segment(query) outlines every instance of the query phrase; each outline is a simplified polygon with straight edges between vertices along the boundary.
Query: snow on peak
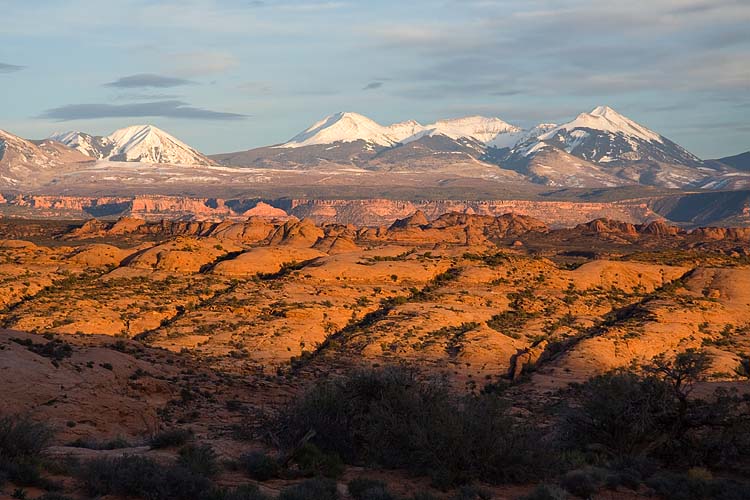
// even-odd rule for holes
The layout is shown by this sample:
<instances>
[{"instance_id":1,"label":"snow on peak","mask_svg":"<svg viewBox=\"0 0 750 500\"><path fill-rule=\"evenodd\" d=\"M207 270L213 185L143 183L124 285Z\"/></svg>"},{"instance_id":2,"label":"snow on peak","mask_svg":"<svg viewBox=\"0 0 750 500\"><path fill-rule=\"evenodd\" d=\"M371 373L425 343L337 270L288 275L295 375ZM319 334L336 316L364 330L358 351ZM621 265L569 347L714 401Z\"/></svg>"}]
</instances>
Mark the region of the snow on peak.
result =
<instances>
[{"instance_id":1,"label":"snow on peak","mask_svg":"<svg viewBox=\"0 0 750 500\"><path fill-rule=\"evenodd\" d=\"M160 129L152 125L136 125L117 130L104 139L113 146L109 157L125 161L139 161L159 163L182 164L211 164L203 155L186 144Z\"/></svg>"},{"instance_id":2,"label":"snow on peak","mask_svg":"<svg viewBox=\"0 0 750 500\"><path fill-rule=\"evenodd\" d=\"M432 124L424 126L414 120L410 120L386 126L380 124L360 114L349 112L343 112L326 117L279 147L294 148L313 145L330 144L337 142L353 142L359 140L387 147L414 141L426 136L444 135L452 139L468 138L481 143L489 143L501 135L520 132L519 128L509 124L498 118L491 118L480 116L474 116L452 119L439 120Z\"/></svg>"},{"instance_id":3,"label":"snow on peak","mask_svg":"<svg viewBox=\"0 0 750 500\"><path fill-rule=\"evenodd\" d=\"M316 123L280 147L294 148L313 145L330 144L337 142L353 142L360 140L384 146L390 146L398 142L389 135L389 129L360 114L352 112L341 112L329 116Z\"/></svg>"},{"instance_id":4,"label":"snow on peak","mask_svg":"<svg viewBox=\"0 0 750 500\"><path fill-rule=\"evenodd\" d=\"M511 125L496 117L472 116L459 118L439 120L432 124L425 127L427 130L426 135L444 135L453 139L466 138L472 139L485 144L490 143L496 139L502 134L510 134L520 132L520 128Z\"/></svg>"},{"instance_id":5,"label":"snow on peak","mask_svg":"<svg viewBox=\"0 0 750 500\"><path fill-rule=\"evenodd\" d=\"M119 129L107 136L101 137L95 137L84 133L73 131L53 134L50 139L60 142L89 156L99 159L106 159L118 161L128 161L195 165L208 165L213 163L196 150L164 131L152 125L136 125Z\"/></svg>"},{"instance_id":6,"label":"snow on peak","mask_svg":"<svg viewBox=\"0 0 750 500\"><path fill-rule=\"evenodd\" d=\"M591 112L579 114L575 119L552 130L547 134L540 136L542 140L552 138L556 132L563 130L570 132L576 129L590 129L608 132L615 134L620 133L627 136L633 136L643 140L662 143L663 139L659 134L633 121L617 112L613 109L607 106L597 106Z\"/></svg>"},{"instance_id":7,"label":"snow on peak","mask_svg":"<svg viewBox=\"0 0 750 500\"><path fill-rule=\"evenodd\" d=\"M410 138L417 136L417 137L424 133L425 127L415 120L409 120L402 122L393 124L387 127L389 136L397 142L403 142Z\"/></svg>"},{"instance_id":8,"label":"snow on peak","mask_svg":"<svg viewBox=\"0 0 750 500\"><path fill-rule=\"evenodd\" d=\"M557 124L541 123L530 129L523 130L519 129L506 133L501 134L495 137L488 145L499 149L506 148L512 148L519 144L536 138L544 134L557 127Z\"/></svg>"}]
</instances>

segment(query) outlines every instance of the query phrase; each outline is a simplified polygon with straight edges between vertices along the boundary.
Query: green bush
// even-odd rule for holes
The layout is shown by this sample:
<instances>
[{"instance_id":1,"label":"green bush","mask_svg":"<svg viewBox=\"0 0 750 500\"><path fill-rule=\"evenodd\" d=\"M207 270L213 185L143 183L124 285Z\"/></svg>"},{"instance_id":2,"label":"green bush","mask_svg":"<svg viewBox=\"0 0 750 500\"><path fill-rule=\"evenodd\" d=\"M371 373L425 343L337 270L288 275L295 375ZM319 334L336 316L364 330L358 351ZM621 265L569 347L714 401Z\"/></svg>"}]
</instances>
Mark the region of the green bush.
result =
<instances>
[{"instance_id":1,"label":"green bush","mask_svg":"<svg viewBox=\"0 0 750 500\"><path fill-rule=\"evenodd\" d=\"M647 450L662 437L665 422L671 415L669 404L669 388L654 378L644 379L635 374L627 372L616 372L595 377L578 387L570 397L574 402L563 416L561 424L562 436L567 446L585 450L600 448L616 455L636 455Z\"/></svg>"},{"instance_id":2,"label":"green bush","mask_svg":"<svg viewBox=\"0 0 750 500\"><path fill-rule=\"evenodd\" d=\"M330 479L322 478L315 478L306 480L293 486L288 487L281 491L278 500L338 500L338 494L336 482Z\"/></svg>"},{"instance_id":3,"label":"green bush","mask_svg":"<svg viewBox=\"0 0 750 500\"><path fill-rule=\"evenodd\" d=\"M544 484L540 484L532 491L530 493L519 498L519 500L565 500L569 498L569 496L566 491L554 485Z\"/></svg>"},{"instance_id":4,"label":"green bush","mask_svg":"<svg viewBox=\"0 0 750 500\"><path fill-rule=\"evenodd\" d=\"M585 498L589 498L603 487L606 473L598 469L590 468L577 470L568 472L560 479L560 483L563 488L569 492L579 497Z\"/></svg>"},{"instance_id":5,"label":"green bush","mask_svg":"<svg viewBox=\"0 0 750 500\"><path fill-rule=\"evenodd\" d=\"M195 473L208 477L213 477L219 472L219 465L217 460L217 456L214 450L211 446L206 444L200 445L189 444L180 449L178 460L179 465Z\"/></svg>"},{"instance_id":6,"label":"green bush","mask_svg":"<svg viewBox=\"0 0 750 500\"><path fill-rule=\"evenodd\" d=\"M258 487L254 485L243 485L233 489L217 489L207 498L210 500L270 500L270 498L259 491Z\"/></svg>"},{"instance_id":7,"label":"green bush","mask_svg":"<svg viewBox=\"0 0 750 500\"><path fill-rule=\"evenodd\" d=\"M207 496L211 490L211 482L205 477L181 466L163 466L148 458L137 456L125 456L117 458L96 459L82 465L76 473L86 493L92 496L113 495L129 496L151 500L190 500Z\"/></svg>"},{"instance_id":8,"label":"green bush","mask_svg":"<svg viewBox=\"0 0 750 500\"><path fill-rule=\"evenodd\" d=\"M307 443L295 453L294 460L299 466L303 474L307 476L322 476L332 478L337 478L344 472L344 465L338 454L334 452L326 453L322 452L318 447L311 443Z\"/></svg>"},{"instance_id":9,"label":"green bush","mask_svg":"<svg viewBox=\"0 0 750 500\"><path fill-rule=\"evenodd\" d=\"M655 475L646 482L658 495L671 500L746 500L750 498L750 484L745 484L730 480L708 479L698 478L683 474L669 473L660 473Z\"/></svg>"},{"instance_id":10,"label":"green bush","mask_svg":"<svg viewBox=\"0 0 750 500\"><path fill-rule=\"evenodd\" d=\"M350 496L356 500L394 500L397 498L389 492L385 483L381 481L364 478L356 478L348 483L348 489Z\"/></svg>"},{"instance_id":11,"label":"green bush","mask_svg":"<svg viewBox=\"0 0 750 500\"><path fill-rule=\"evenodd\" d=\"M262 452L255 451L242 454L239 459L239 466L248 476L259 481L266 481L270 479L278 477L280 470L279 464L276 459Z\"/></svg>"},{"instance_id":12,"label":"green bush","mask_svg":"<svg viewBox=\"0 0 750 500\"><path fill-rule=\"evenodd\" d=\"M689 351L678 355L672 362L657 356L652 365L645 367L645 376L623 370L597 376L578 386L568 393L568 406L561 416L559 428L562 448L619 459L628 458L632 460L651 459L671 467L711 464L719 467L741 469L750 457L750 399L719 387L707 400L691 396L693 386L707 366L703 353Z\"/></svg>"},{"instance_id":13,"label":"green bush","mask_svg":"<svg viewBox=\"0 0 750 500\"><path fill-rule=\"evenodd\" d=\"M308 430L316 430L316 435L311 442L326 453L337 452L346 462L406 469L418 474L429 474L437 486L445 487L480 479L496 482L510 482L530 479L544 469L544 457L533 450L538 447L530 432L509 415L508 408L496 395L488 394L458 398L453 395L444 379L421 382L409 370L390 368L381 370L358 372L349 377L319 384L289 406L279 419L277 435L287 436L286 445L293 446Z\"/></svg>"},{"instance_id":14,"label":"green bush","mask_svg":"<svg viewBox=\"0 0 750 500\"><path fill-rule=\"evenodd\" d=\"M36 422L25 416L5 416L0 419L0 484L4 478L22 486L39 486L43 484L40 471L41 453L49 444L53 436L53 430L44 423Z\"/></svg>"},{"instance_id":15,"label":"green bush","mask_svg":"<svg viewBox=\"0 0 750 500\"><path fill-rule=\"evenodd\" d=\"M363 494L368 490L375 489L386 490L386 484L382 481L365 478L356 478L348 482L347 486L349 493L353 498L358 500L362 498Z\"/></svg>"},{"instance_id":16,"label":"green bush","mask_svg":"<svg viewBox=\"0 0 750 500\"><path fill-rule=\"evenodd\" d=\"M491 492L483 488L471 485L464 485L456 492L451 496L451 500L491 500L493 496Z\"/></svg>"},{"instance_id":17,"label":"green bush","mask_svg":"<svg viewBox=\"0 0 750 500\"><path fill-rule=\"evenodd\" d=\"M176 428L160 432L154 435L151 439L150 444L152 448L159 449L183 446L193 437L193 431L189 429Z\"/></svg>"}]
</instances>

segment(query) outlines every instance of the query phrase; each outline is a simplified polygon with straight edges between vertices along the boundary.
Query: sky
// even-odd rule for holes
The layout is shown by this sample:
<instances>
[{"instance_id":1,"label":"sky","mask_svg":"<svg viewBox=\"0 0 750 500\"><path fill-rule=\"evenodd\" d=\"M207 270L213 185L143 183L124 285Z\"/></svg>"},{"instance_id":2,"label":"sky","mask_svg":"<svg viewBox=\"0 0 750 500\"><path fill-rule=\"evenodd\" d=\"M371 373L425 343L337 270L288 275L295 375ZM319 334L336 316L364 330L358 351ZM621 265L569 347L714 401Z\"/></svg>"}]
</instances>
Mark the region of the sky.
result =
<instances>
[{"instance_id":1,"label":"sky","mask_svg":"<svg viewBox=\"0 0 750 500\"><path fill-rule=\"evenodd\" d=\"M482 113L526 128L541 122L562 123L602 103L668 137L704 159L750 151L750 1L744 0L442 0L379 1L333 0L0 0L0 128L27 138L44 138L57 131L78 130L101 136L128 125L152 123L207 154L235 151L284 142L316 121L338 111L356 111L384 124L411 119L426 123L441 119Z\"/></svg>"}]
</instances>

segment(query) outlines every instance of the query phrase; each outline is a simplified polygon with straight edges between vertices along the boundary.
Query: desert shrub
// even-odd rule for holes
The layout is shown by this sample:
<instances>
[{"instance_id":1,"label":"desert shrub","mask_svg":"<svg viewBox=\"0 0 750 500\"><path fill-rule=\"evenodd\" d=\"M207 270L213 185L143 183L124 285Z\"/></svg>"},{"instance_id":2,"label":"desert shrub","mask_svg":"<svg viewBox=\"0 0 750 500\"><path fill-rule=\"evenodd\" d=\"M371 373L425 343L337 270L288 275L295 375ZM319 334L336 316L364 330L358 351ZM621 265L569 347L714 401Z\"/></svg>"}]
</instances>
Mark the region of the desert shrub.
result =
<instances>
[{"instance_id":1,"label":"desert shrub","mask_svg":"<svg viewBox=\"0 0 750 500\"><path fill-rule=\"evenodd\" d=\"M574 404L569 407L563 416L561 427L562 437L566 445L575 448L589 449L596 448L603 449L616 455L634 455L645 452L662 437L664 425L672 414L668 405L669 391L666 385L654 378L644 379L630 372L614 372L593 378L575 389L571 396Z\"/></svg>"},{"instance_id":2,"label":"desert shrub","mask_svg":"<svg viewBox=\"0 0 750 500\"><path fill-rule=\"evenodd\" d=\"M546 484L539 484L536 488L526 495L519 498L519 500L565 500L569 498L569 496L566 491L554 485Z\"/></svg>"},{"instance_id":3,"label":"desert shrub","mask_svg":"<svg viewBox=\"0 0 750 500\"><path fill-rule=\"evenodd\" d=\"M96 450L110 450L128 448L133 445L123 437L117 437L112 439L103 441L99 441L91 439L79 438L69 444L68 446Z\"/></svg>"},{"instance_id":4,"label":"desert shrub","mask_svg":"<svg viewBox=\"0 0 750 500\"><path fill-rule=\"evenodd\" d=\"M207 496L211 489L211 482L205 477L181 466L163 466L148 458L136 456L126 456L112 459L108 458L92 460L82 465L76 473L86 493L92 496L111 495L129 496L151 500L190 500Z\"/></svg>"},{"instance_id":5,"label":"desert shrub","mask_svg":"<svg viewBox=\"0 0 750 500\"><path fill-rule=\"evenodd\" d=\"M50 427L43 423L36 422L25 416L5 416L0 419L0 457L14 459L33 457L37 457L49 443L53 436L53 432Z\"/></svg>"},{"instance_id":6,"label":"desert shrub","mask_svg":"<svg viewBox=\"0 0 750 500\"><path fill-rule=\"evenodd\" d=\"M49 492L37 497L36 496L36 500L73 500L72 498L58 493L53 492Z\"/></svg>"},{"instance_id":7,"label":"desert shrub","mask_svg":"<svg viewBox=\"0 0 750 500\"><path fill-rule=\"evenodd\" d=\"M437 500L437 498L431 493L422 491L414 494L409 500Z\"/></svg>"},{"instance_id":8,"label":"desert shrub","mask_svg":"<svg viewBox=\"0 0 750 500\"><path fill-rule=\"evenodd\" d=\"M491 492L483 488L472 485L465 485L460 488L451 496L451 500L490 500L494 497Z\"/></svg>"},{"instance_id":9,"label":"desert shrub","mask_svg":"<svg viewBox=\"0 0 750 500\"><path fill-rule=\"evenodd\" d=\"M660 496L674 500L747 500L750 496L750 485L731 480L711 479L692 476L688 474L660 473L655 475L647 481L647 485L653 489Z\"/></svg>"},{"instance_id":10,"label":"desert shrub","mask_svg":"<svg viewBox=\"0 0 750 500\"><path fill-rule=\"evenodd\" d=\"M605 472L601 470L593 468L587 468L578 470L570 471L561 477L560 484L565 490L579 497L585 498L589 498L603 487L606 476Z\"/></svg>"},{"instance_id":11,"label":"desert shrub","mask_svg":"<svg viewBox=\"0 0 750 500\"><path fill-rule=\"evenodd\" d=\"M241 455L239 459L239 466L249 477L261 481L265 481L277 477L280 472L280 468L276 459L262 452L254 451Z\"/></svg>"},{"instance_id":12,"label":"desert shrub","mask_svg":"<svg viewBox=\"0 0 750 500\"><path fill-rule=\"evenodd\" d=\"M58 339L42 344L38 344L29 339L12 338L11 340L26 347L31 351L38 355L52 359L54 363L62 360L71 356L73 351L72 347L68 344Z\"/></svg>"},{"instance_id":13,"label":"desert shrub","mask_svg":"<svg viewBox=\"0 0 750 500\"><path fill-rule=\"evenodd\" d=\"M652 458L670 466L688 466L709 464L729 468L738 467L750 457L750 400L726 389L717 389L709 399L705 400L691 396L693 386L708 365L703 353L688 351L680 354L672 362L658 356L652 365L647 367L643 375L621 370L595 377L573 389L569 395L570 403L560 419L560 434L563 446L611 457Z\"/></svg>"},{"instance_id":14,"label":"desert shrub","mask_svg":"<svg viewBox=\"0 0 750 500\"><path fill-rule=\"evenodd\" d=\"M344 472L344 466L343 462L338 454L334 452L325 453L312 443L307 443L295 453L294 460L299 466L303 474L307 476L322 476L332 478L337 478Z\"/></svg>"},{"instance_id":15,"label":"desert shrub","mask_svg":"<svg viewBox=\"0 0 750 500\"><path fill-rule=\"evenodd\" d=\"M233 489L220 489L214 490L208 498L211 500L270 500L269 497L260 492L257 486L253 485L243 485Z\"/></svg>"},{"instance_id":16,"label":"desert shrub","mask_svg":"<svg viewBox=\"0 0 750 500\"><path fill-rule=\"evenodd\" d=\"M395 496L389 492L385 483L381 481L364 478L356 478L348 483L348 490L350 495L356 500L396 500Z\"/></svg>"},{"instance_id":17,"label":"desert shrub","mask_svg":"<svg viewBox=\"0 0 750 500\"><path fill-rule=\"evenodd\" d=\"M0 482L4 479L12 481L18 485L31 486L41 485L42 481L40 469L40 456L42 451L50 442L53 436L53 430L44 423L36 422L25 416L5 416L0 419Z\"/></svg>"},{"instance_id":18,"label":"desert shrub","mask_svg":"<svg viewBox=\"0 0 750 500\"><path fill-rule=\"evenodd\" d=\"M506 405L494 394L459 398L452 395L444 378L422 383L409 370L388 368L380 370L358 372L346 378L318 384L283 411L278 423L277 435L286 436L286 445L291 446L311 429L317 432L312 442L326 453L336 452L348 462L406 469L416 473L430 475L436 485L445 486L481 479L497 482L522 481L543 469L542 457L533 451L530 433L509 416Z\"/></svg>"},{"instance_id":19,"label":"desert shrub","mask_svg":"<svg viewBox=\"0 0 750 500\"><path fill-rule=\"evenodd\" d=\"M336 482L330 479L322 478L309 479L295 485L283 489L279 495L278 500L338 500L338 494Z\"/></svg>"},{"instance_id":20,"label":"desert shrub","mask_svg":"<svg viewBox=\"0 0 750 500\"><path fill-rule=\"evenodd\" d=\"M176 428L156 433L151 439L150 444L152 448L157 449L176 447L185 445L193 436L193 431L190 429Z\"/></svg>"},{"instance_id":21,"label":"desert shrub","mask_svg":"<svg viewBox=\"0 0 750 500\"><path fill-rule=\"evenodd\" d=\"M216 453L212 447L206 444L200 445L189 444L180 449L178 460L179 465L195 473L208 477L212 477L217 474L219 470L219 466Z\"/></svg>"},{"instance_id":22,"label":"desert shrub","mask_svg":"<svg viewBox=\"0 0 750 500\"><path fill-rule=\"evenodd\" d=\"M384 490L387 488L385 483L382 481L366 478L356 478L349 481L347 487L350 495L357 500L361 499L365 492L372 489L377 489Z\"/></svg>"}]
</instances>

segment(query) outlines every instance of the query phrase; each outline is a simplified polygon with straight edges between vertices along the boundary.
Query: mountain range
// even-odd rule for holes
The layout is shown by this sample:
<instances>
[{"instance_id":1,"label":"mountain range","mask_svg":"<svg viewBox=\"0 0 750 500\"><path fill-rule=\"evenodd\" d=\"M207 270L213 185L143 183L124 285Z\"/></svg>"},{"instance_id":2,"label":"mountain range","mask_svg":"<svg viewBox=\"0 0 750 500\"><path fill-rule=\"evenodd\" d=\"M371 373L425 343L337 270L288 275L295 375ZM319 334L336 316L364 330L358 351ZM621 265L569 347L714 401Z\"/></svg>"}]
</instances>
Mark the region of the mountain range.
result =
<instances>
[{"instance_id":1,"label":"mountain range","mask_svg":"<svg viewBox=\"0 0 750 500\"><path fill-rule=\"evenodd\" d=\"M704 161L669 139L605 106L598 106L591 111L582 113L569 122L560 125L543 123L529 129L523 129L496 118L478 116L441 120L425 126L413 120L384 126L358 113L344 112L325 117L284 144L210 156L220 164L265 168L301 169L329 168L333 165L354 167L369 170L446 171L464 171L481 166L493 166L496 175L507 180L509 171L517 173L524 181L554 187L610 187L641 185L669 188L739 189L750 186L750 179L735 165L718 160Z\"/></svg>"},{"instance_id":2,"label":"mountain range","mask_svg":"<svg viewBox=\"0 0 750 500\"><path fill-rule=\"evenodd\" d=\"M425 125L413 120L384 126L358 113L348 112L337 113L320 120L284 143L242 151L207 156L162 130L149 124L121 128L106 137L75 131L57 133L42 141L29 141L5 132L0 133L0 185L22 187L64 182L92 184L107 179L114 183L144 182L145 174L152 189L164 182L198 185L206 179L217 179L217 168L231 167L238 171L235 185L254 175L254 183L277 172L320 172L324 183L328 182L324 172L336 172L338 184L357 183L356 177L368 172L390 174L389 182L398 183L397 174L415 176L443 176L447 179L477 179L509 186L563 188L613 188L627 186L645 186L670 189L736 190L750 188L750 152L717 160L702 160L671 140L606 106L598 106L561 125L545 123L524 130L495 117L472 116L441 120ZM162 170L145 168L150 164L170 165L170 179L160 179ZM145 165L135 170L118 166L116 162Z\"/></svg>"}]
</instances>

